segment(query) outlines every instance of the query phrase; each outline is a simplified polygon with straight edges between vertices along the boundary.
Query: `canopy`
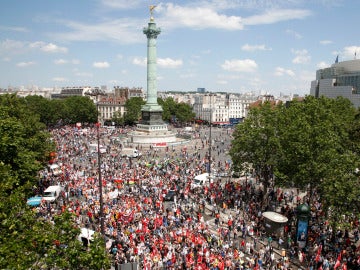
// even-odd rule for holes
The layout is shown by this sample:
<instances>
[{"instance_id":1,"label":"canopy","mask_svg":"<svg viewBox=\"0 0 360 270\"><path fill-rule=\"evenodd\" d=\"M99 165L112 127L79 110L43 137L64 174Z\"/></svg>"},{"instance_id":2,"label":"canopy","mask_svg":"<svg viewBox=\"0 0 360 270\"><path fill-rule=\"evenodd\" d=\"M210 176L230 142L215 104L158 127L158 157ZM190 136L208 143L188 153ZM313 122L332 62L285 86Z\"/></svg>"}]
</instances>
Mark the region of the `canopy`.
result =
<instances>
[{"instance_id":1,"label":"canopy","mask_svg":"<svg viewBox=\"0 0 360 270\"><path fill-rule=\"evenodd\" d=\"M36 196L32 197L27 200L27 204L30 206L35 207L40 205L41 203L42 197L40 196Z\"/></svg>"}]
</instances>

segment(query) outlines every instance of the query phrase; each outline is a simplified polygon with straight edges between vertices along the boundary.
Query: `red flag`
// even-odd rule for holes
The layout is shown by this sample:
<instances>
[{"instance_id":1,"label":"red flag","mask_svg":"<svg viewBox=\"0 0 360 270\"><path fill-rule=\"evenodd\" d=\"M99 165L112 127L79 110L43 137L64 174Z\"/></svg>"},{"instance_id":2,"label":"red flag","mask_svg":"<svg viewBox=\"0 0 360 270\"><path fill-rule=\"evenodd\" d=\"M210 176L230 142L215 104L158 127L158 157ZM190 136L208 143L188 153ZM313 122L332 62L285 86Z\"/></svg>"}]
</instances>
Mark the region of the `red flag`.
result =
<instances>
[{"instance_id":1,"label":"red flag","mask_svg":"<svg viewBox=\"0 0 360 270\"><path fill-rule=\"evenodd\" d=\"M334 270L336 270L341 264L342 252L340 252L337 258L337 260L334 266Z\"/></svg>"},{"instance_id":2,"label":"red flag","mask_svg":"<svg viewBox=\"0 0 360 270\"><path fill-rule=\"evenodd\" d=\"M317 253L315 260L316 264L320 259L321 254L322 250L322 246L321 244L318 248Z\"/></svg>"}]
</instances>

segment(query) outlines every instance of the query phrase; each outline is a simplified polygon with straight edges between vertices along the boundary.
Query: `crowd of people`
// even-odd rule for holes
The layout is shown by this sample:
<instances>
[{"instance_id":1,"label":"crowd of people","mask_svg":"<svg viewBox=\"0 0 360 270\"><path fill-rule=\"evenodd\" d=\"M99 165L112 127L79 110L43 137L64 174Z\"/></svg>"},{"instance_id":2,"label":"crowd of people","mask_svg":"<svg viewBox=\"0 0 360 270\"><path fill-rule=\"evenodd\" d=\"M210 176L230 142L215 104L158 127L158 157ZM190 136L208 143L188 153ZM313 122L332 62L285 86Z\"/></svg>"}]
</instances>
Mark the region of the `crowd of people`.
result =
<instances>
[{"instance_id":1,"label":"crowd of people","mask_svg":"<svg viewBox=\"0 0 360 270\"><path fill-rule=\"evenodd\" d=\"M130 130L100 128L101 144L106 147L106 153L101 154L100 165L97 153L89 152L89 144L97 142L98 131L96 127L80 128L67 126L51 131L57 146L57 156L55 161L62 167L62 175L56 176L45 170L41 174L39 193L50 185L58 184L64 187L64 198L55 204L41 205L37 211L50 219L53 215L65 211L73 212L79 227L100 231L99 165L103 192L103 207L105 236L109 239L107 248L113 259L115 267L125 263L138 263L140 269L197 269L201 270L248 269L360 269L359 234L359 220L353 219L349 230L332 231L324 219L320 199L310 204L312 216L309 224L308 243L304 248L298 247L296 239L296 208L299 203L309 203L307 197L301 198L296 190L283 190L273 186L266 194L257 178L251 176L237 179L229 177L217 177L208 185L192 189L191 184L196 175L207 172L210 163L213 171L227 173L231 167L225 156L230 147L230 132L227 128L220 131L212 139L211 161L209 164L209 137L200 129L192 134L192 140L185 144L171 145L159 148L149 145L133 145L143 154L139 159L123 158L119 154L126 141L120 138ZM264 222L263 211L278 210L289 219L281 235L268 234ZM176 190L171 202L166 202L166 193L170 190Z\"/></svg>"}]
</instances>

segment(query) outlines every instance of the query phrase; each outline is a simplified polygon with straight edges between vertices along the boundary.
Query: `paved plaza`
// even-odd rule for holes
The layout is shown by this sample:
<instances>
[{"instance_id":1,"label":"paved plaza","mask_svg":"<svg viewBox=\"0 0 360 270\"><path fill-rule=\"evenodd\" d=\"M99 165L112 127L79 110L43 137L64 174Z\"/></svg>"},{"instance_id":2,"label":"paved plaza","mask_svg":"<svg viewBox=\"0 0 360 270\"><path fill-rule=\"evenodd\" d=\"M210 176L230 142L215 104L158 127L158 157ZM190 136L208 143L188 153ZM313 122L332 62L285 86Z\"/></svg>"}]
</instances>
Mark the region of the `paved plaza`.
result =
<instances>
[{"instance_id":1,"label":"paved plaza","mask_svg":"<svg viewBox=\"0 0 360 270\"><path fill-rule=\"evenodd\" d=\"M132 145L126 142L126 134L130 129L117 129L99 128L100 144L106 148L106 153L101 154L101 180L103 187L105 234L107 241L107 248L113 259L113 268L118 270L121 265L136 263L140 269L292 269L307 269L311 265L319 264L319 259L315 258L320 245L324 243L320 235L327 237L325 227L311 228L315 231L319 231L319 242L314 241L308 250L299 249L294 241L295 221L295 209L298 204L306 200L306 193L291 189L273 188L272 192L264 195L261 184L252 176L237 178L230 177L231 161L228 152L231 141L232 129L212 128L211 135L211 157L212 171L216 171L217 176L212 183L196 189L190 188L195 176L208 171L210 129L200 128L193 132L190 139L177 144L157 146L142 144ZM63 186L65 191L63 200L51 205L40 205L37 210L42 215L50 219L55 215L64 211L73 211L78 226L100 232L99 219L99 166L97 153L90 152L89 145L97 142L97 128L78 129L73 127L65 127L53 131L58 153L56 162L62 167L62 175L56 176L44 171L42 177L39 192L49 185L59 184ZM262 214L265 210L279 212L289 218L281 236L266 234ZM142 153L141 158L124 158L119 154L122 147L135 147ZM329 249L321 259L321 263L326 261L335 265L338 255L335 250ZM176 195L169 201L165 200L168 190L173 190ZM346 241L350 240L349 247L356 242L356 234L351 234ZM269 197L268 204L263 204L263 199ZM182 129L173 130L181 134Z\"/></svg>"}]
</instances>

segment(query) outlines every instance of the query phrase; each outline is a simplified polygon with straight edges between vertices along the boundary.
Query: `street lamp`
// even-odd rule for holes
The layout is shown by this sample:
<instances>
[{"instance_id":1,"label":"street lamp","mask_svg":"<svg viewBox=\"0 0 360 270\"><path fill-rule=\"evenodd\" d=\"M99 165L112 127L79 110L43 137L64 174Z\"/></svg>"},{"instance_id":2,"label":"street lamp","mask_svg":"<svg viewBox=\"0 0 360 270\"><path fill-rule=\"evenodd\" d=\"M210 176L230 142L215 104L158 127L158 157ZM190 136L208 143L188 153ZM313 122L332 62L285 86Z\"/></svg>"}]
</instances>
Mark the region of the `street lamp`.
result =
<instances>
[{"instance_id":1,"label":"street lamp","mask_svg":"<svg viewBox=\"0 0 360 270\"><path fill-rule=\"evenodd\" d=\"M214 95L210 94L209 96L210 98L210 115L209 119L210 124L209 135L209 164L208 169L209 179L211 176L211 162L212 156L211 152L212 144L212 96Z\"/></svg>"},{"instance_id":2,"label":"street lamp","mask_svg":"<svg viewBox=\"0 0 360 270\"><path fill-rule=\"evenodd\" d=\"M96 96L96 100L97 120L96 126L97 130L97 145L98 165L98 177L99 193L100 214L99 212L100 227L100 231L102 236L105 236L104 215L103 202L102 181L101 166L100 138L100 132L99 111L99 105L98 96L103 95L105 95L105 93L98 89L95 89L95 91L87 92L86 91L85 95L94 96Z\"/></svg>"},{"instance_id":3,"label":"street lamp","mask_svg":"<svg viewBox=\"0 0 360 270\"><path fill-rule=\"evenodd\" d=\"M98 122L96 123L97 131L97 143L98 167L98 176L99 192L100 214L99 212L100 226L100 230L102 235L104 236L105 234L104 221L103 206L103 202L102 183L101 165L101 161L100 142L100 123Z\"/></svg>"}]
</instances>

